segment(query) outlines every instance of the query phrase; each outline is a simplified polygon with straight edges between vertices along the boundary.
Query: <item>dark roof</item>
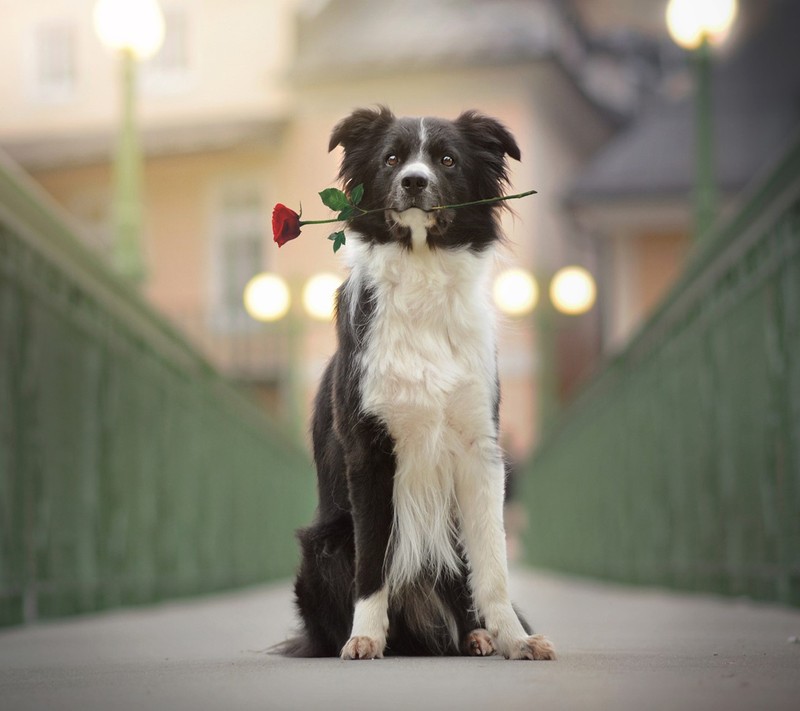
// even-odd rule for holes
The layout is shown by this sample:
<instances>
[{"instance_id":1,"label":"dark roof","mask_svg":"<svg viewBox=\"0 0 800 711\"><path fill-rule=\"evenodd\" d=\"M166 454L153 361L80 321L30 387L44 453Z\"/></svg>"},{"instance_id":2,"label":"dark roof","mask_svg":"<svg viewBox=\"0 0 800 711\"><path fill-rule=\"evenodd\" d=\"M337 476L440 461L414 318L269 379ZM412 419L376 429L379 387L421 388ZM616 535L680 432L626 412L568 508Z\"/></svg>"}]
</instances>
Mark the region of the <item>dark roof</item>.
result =
<instances>
[{"instance_id":1,"label":"dark roof","mask_svg":"<svg viewBox=\"0 0 800 711\"><path fill-rule=\"evenodd\" d=\"M426 68L436 64L473 63L508 60L521 56L527 57L545 54L550 49L551 9L543 3L514 0L409 0L376 2L372 0L330 0L317 14L299 19L298 44L294 73L298 77L329 78L344 74L368 75L387 70Z\"/></svg>"},{"instance_id":2,"label":"dark roof","mask_svg":"<svg viewBox=\"0 0 800 711\"><path fill-rule=\"evenodd\" d=\"M800 43L797 38L800 25L800 3L790 0L775 3L767 20L749 36L731 56L718 62L713 70L713 112L715 163L718 187L723 191L734 192L740 190L765 166L774 161L800 124ZM672 101L662 96L654 96L636 120L624 129L601 150L571 187L566 199L572 204L639 197L685 195L693 185L695 105L691 94Z\"/></svg>"},{"instance_id":3,"label":"dark roof","mask_svg":"<svg viewBox=\"0 0 800 711\"><path fill-rule=\"evenodd\" d=\"M583 30L580 18L564 3L539 0L329 0L314 14L300 15L297 30L297 50L291 75L295 82L324 83L442 68L498 66L541 60L552 60L561 66L586 98L614 119L628 115L638 103L638 88L658 68L657 45L647 38L629 35L612 40L592 37Z\"/></svg>"}]
</instances>

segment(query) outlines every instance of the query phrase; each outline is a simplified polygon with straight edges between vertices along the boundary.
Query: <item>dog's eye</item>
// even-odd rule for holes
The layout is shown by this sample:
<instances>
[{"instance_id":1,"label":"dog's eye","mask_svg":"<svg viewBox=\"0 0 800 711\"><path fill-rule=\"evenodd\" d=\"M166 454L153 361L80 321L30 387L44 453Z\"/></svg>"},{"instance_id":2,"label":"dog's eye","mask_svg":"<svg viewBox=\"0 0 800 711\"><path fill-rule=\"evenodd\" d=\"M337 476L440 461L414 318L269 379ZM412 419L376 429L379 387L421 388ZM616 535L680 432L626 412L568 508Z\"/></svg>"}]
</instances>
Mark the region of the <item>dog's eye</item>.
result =
<instances>
[{"instance_id":1,"label":"dog's eye","mask_svg":"<svg viewBox=\"0 0 800 711\"><path fill-rule=\"evenodd\" d=\"M446 167L453 167L455 164L455 160L452 156L448 155L444 155L441 160L442 165Z\"/></svg>"},{"instance_id":2,"label":"dog's eye","mask_svg":"<svg viewBox=\"0 0 800 711\"><path fill-rule=\"evenodd\" d=\"M398 157L394 154L389 154L385 160L386 165L390 167L394 167L398 165L399 161Z\"/></svg>"}]
</instances>

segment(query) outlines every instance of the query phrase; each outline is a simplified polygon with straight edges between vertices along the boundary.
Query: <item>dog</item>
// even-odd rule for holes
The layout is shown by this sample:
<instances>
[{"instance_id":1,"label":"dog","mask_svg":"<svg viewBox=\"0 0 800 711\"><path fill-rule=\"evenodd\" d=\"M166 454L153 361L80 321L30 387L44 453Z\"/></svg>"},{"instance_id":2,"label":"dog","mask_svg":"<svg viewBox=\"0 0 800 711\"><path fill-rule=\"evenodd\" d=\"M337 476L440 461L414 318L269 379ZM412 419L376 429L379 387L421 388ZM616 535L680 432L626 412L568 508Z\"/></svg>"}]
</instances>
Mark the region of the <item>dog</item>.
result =
<instances>
[{"instance_id":1,"label":"dog","mask_svg":"<svg viewBox=\"0 0 800 711\"><path fill-rule=\"evenodd\" d=\"M507 182L506 156L520 160L520 149L510 132L497 120L470 110L452 121L435 118L398 118L386 107L357 110L333 127L329 148L343 147L340 175L346 193L363 184L362 215L350 219L346 233L350 275L337 293L336 326L339 345L323 376L316 399L312 431L319 500L313 524L298 532L303 556L295 584L296 604L302 624L301 635L282 644L283 653L294 657L339 656L344 659L372 659L390 655L500 655L513 659L554 659L553 645L542 635L534 635L510 602L503 519L504 461L498 442L499 388L493 315L488 290L495 249L501 241L496 203L441 210L433 208L500 196Z\"/></svg>"}]
</instances>

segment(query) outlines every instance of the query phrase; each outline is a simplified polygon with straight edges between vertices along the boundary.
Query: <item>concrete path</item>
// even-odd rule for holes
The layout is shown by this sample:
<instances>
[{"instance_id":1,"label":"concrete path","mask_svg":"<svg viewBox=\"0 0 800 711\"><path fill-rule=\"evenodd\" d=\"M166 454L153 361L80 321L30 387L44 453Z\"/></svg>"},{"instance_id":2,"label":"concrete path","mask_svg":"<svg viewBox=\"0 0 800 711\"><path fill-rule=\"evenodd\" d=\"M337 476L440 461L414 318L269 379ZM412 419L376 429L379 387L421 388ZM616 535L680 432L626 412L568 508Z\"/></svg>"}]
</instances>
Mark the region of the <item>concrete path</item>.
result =
<instances>
[{"instance_id":1,"label":"concrete path","mask_svg":"<svg viewBox=\"0 0 800 711\"><path fill-rule=\"evenodd\" d=\"M745 602L611 586L537 572L517 571L514 577L515 599L538 629L552 637L561 656L557 662L510 662L496 658L401 658L356 662L284 659L258 651L283 638L291 628L292 610L288 585L270 586L221 596L0 631L0 710L184 710L292 709L422 711L429 709L499 711L515 709L722 710L800 709L800 644L788 641L800 634L800 611Z\"/></svg>"}]
</instances>

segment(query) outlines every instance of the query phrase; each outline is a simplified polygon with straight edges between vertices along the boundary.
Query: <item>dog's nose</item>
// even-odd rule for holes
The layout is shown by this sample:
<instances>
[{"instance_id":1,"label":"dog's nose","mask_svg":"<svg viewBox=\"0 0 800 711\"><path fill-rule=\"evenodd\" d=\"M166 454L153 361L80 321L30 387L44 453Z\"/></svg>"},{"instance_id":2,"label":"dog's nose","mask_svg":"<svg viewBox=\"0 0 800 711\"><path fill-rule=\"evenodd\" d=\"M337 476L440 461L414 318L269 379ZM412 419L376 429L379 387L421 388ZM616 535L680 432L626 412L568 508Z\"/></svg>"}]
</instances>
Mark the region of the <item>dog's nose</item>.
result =
<instances>
[{"instance_id":1,"label":"dog's nose","mask_svg":"<svg viewBox=\"0 0 800 711\"><path fill-rule=\"evenodd\" d=\"M403 177L401 181L402 187L407 194L411 196L419 195L428 185L428 178L424 175L420 173L412 173Z\"/></svg>"}]
</instances>

